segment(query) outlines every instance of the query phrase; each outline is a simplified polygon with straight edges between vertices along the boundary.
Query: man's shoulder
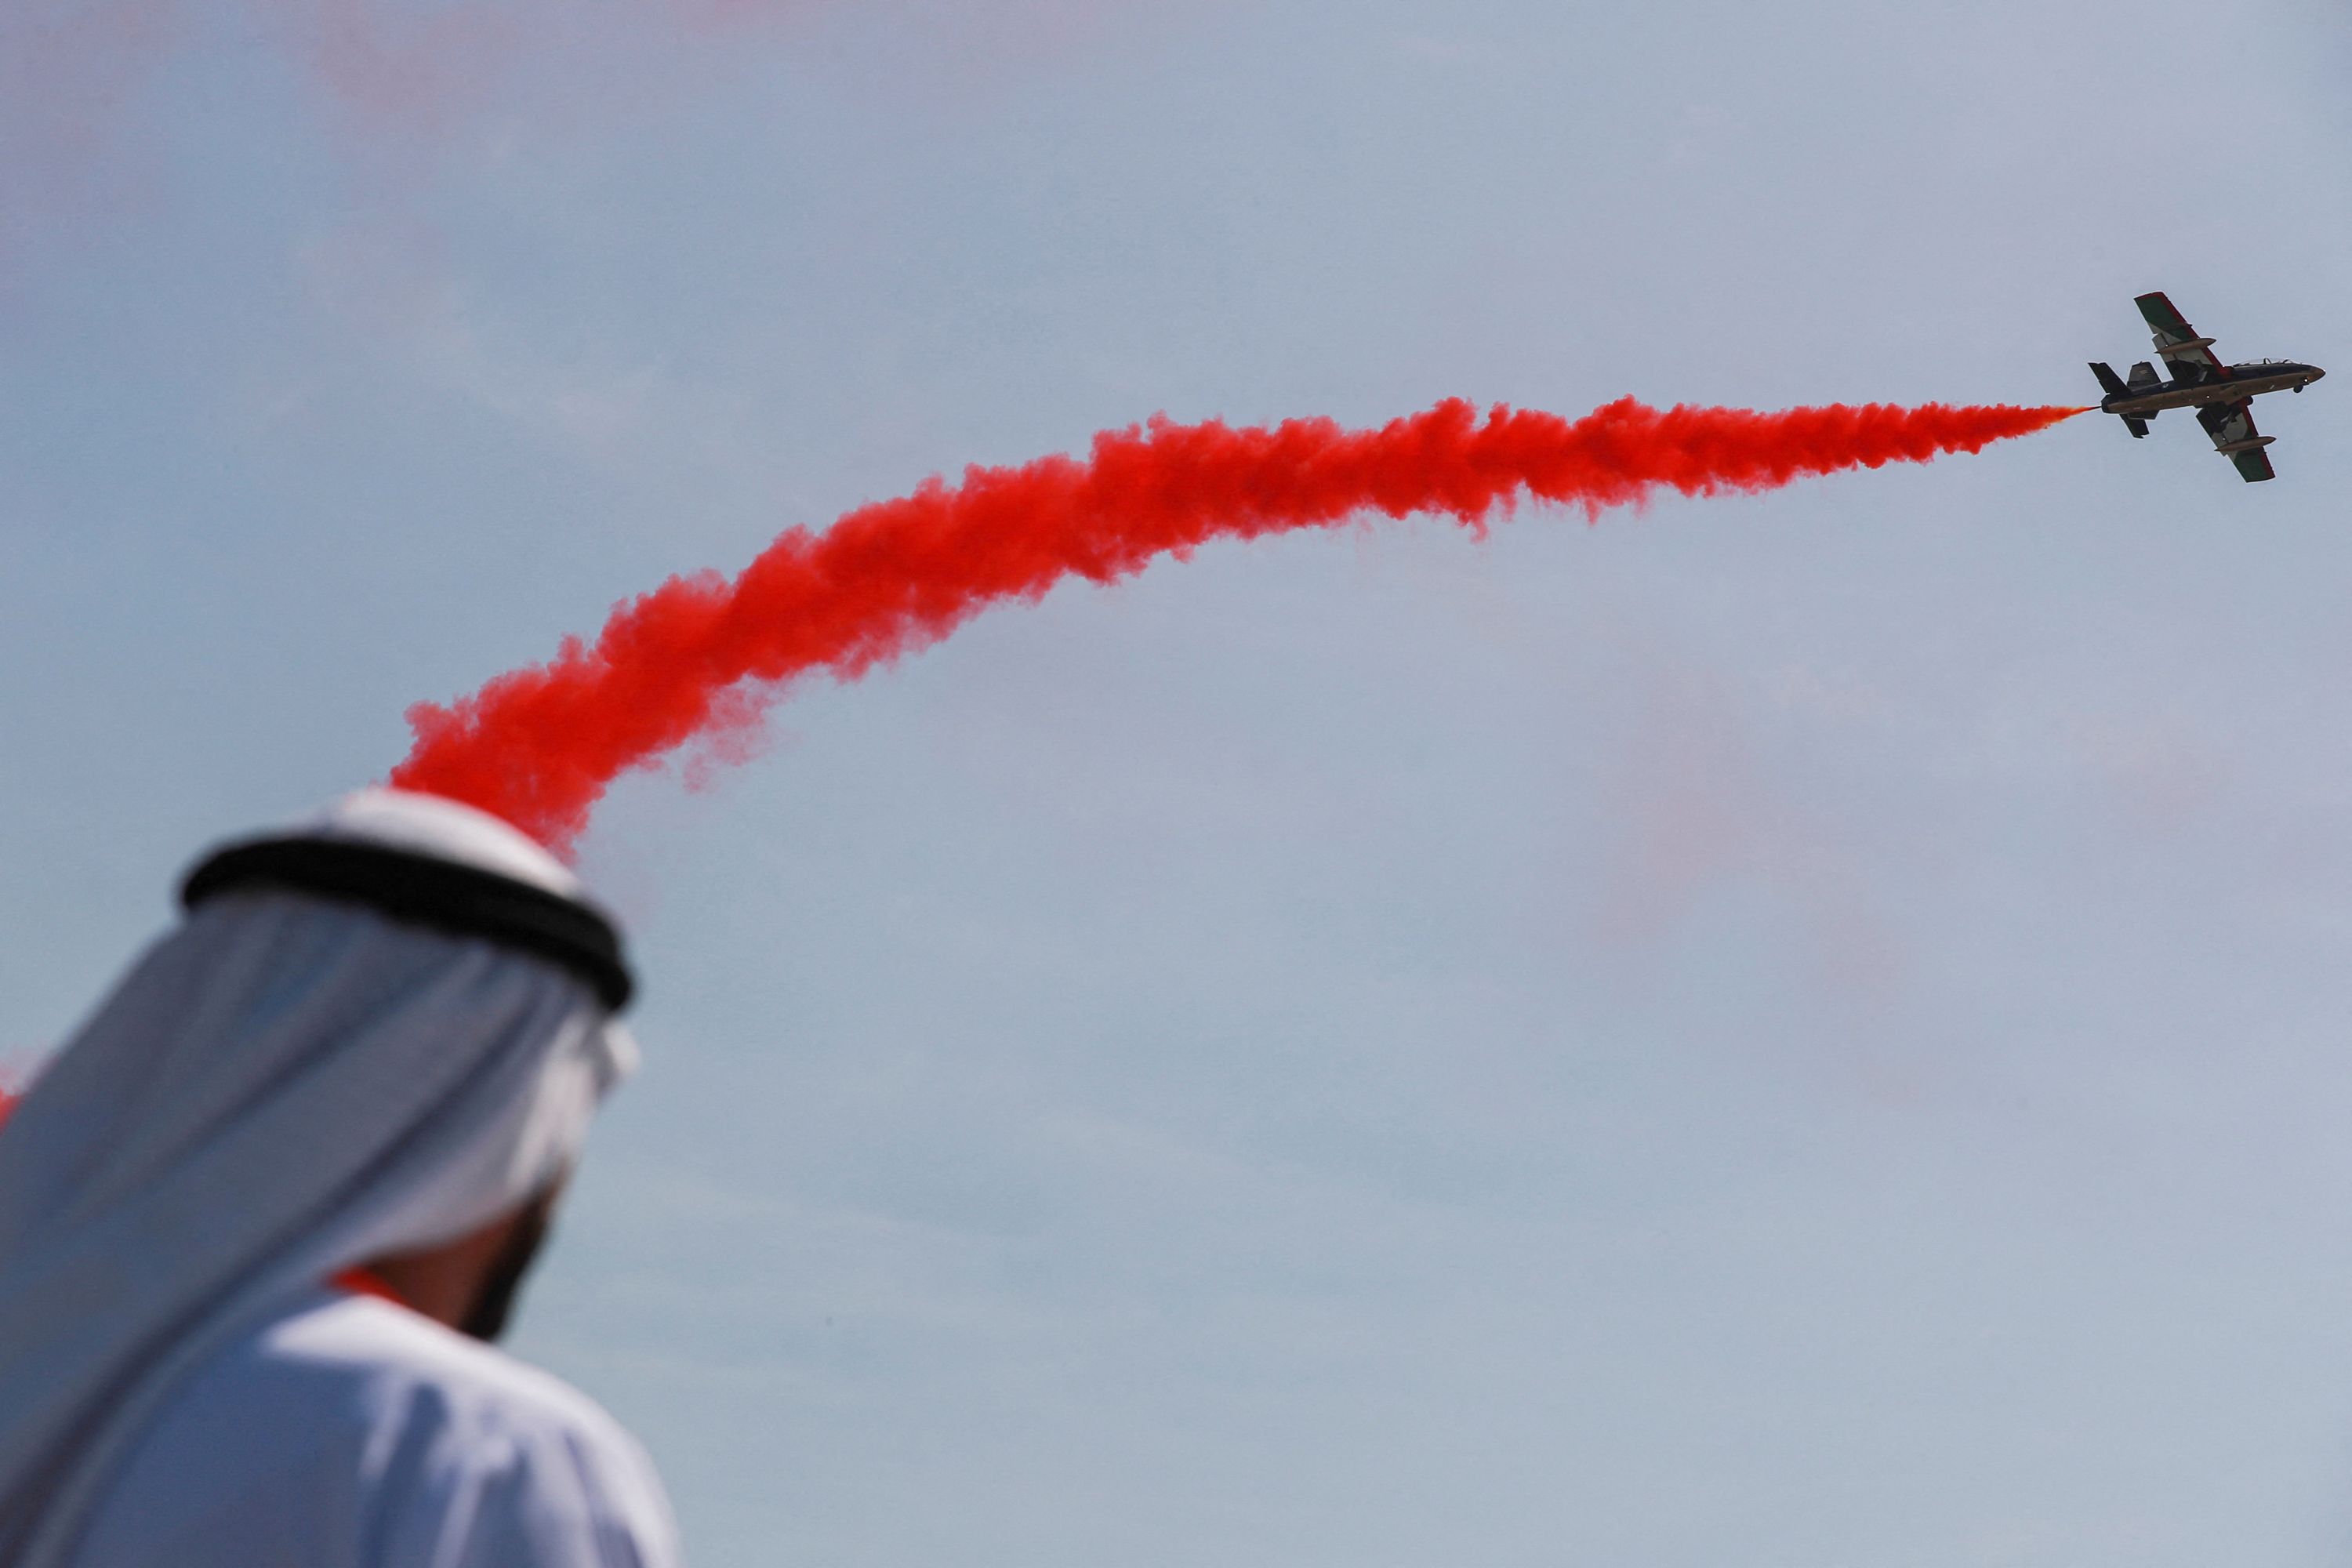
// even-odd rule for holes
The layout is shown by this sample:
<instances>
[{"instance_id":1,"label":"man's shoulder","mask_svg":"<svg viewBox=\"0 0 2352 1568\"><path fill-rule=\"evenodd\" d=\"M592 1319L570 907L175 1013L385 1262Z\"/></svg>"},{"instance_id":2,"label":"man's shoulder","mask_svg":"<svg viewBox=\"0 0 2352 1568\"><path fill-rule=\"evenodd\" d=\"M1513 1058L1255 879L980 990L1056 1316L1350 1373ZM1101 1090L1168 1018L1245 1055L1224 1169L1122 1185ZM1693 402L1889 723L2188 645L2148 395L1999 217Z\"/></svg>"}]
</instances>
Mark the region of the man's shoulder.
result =
<instances>
[{"instance_id":1,"label":"man's shoulder","mask_svg":"<svg viewBox=\"0 0 2352 1568\"><path fill-rule=\"evenodd\" d=\"M651 1462L636 1441L596 1402L559 1378L403 1307L364 1296L333 1292L278 1321L251 1342L243 1374L257 1385L288 1384L321 1421L362 1446L362 1465L397 1490L434 1492L483 1487L531 1494L536 1504L600 1515L667 1512Z\"/></svg>"},{"instance_id":2,"label":"man's shoulder","mask_svg":"<svg viewBox=\"0 0 2352 1568\"><path fill-rule=\"evenodd\" d=\"M216 1355L162 1410L101 1510L99 1535L124 1534L124 1549L84 1562L213 1563L198 1548L290 1530L284 1562L373 1564L425 1560L460 1519L470 1539L462 1563L673 1563L674 1529L659 1482L641 1447L596 1403L557 1378L387 1301L322 1289Z\"/></svg>"},{"instance_id":3,"label":"man's shoulder","mask_svg":"<svg viewBox=\"0 0 2352 1568\"><path fill-rule=\"evenodd\" d=\"M313 1385L320 1394L341 1394L348 1415L372 1425L394 1415L520 1435L563 1434L634 1451L635 1443L597 1403L559 1378L404 1308L365 1296L331 1290L315 1297L254 1336L223 1370L265 1381Z\"/></svg>"}]
</instances>

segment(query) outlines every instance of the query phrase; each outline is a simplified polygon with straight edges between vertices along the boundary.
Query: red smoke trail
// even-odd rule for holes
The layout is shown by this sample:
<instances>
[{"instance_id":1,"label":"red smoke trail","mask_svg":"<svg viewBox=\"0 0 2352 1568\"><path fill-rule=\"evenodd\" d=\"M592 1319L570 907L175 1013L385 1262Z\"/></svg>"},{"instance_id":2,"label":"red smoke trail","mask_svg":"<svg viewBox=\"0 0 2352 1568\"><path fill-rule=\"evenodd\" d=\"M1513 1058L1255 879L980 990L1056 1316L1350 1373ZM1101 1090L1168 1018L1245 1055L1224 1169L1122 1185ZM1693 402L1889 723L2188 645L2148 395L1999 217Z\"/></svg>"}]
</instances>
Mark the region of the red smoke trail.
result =
<instances>
[{"instance_id":1,"label":"red smoke trail","mask_svg":"<svg viewBox=\"0 0 2352 1568\"><path fill-rule=\"evenodd\" d=\"M990 604L1038 598L1067 574L1108 583L1207 542L1337 524L1361 511L1448 513L1475 532L1524 495L1587 510L1642 501L1662 484L1688 494L1766 490L1803 476L1932 458L2041 430L2084 410L2067 406L1835 405L1774 412L1680 406L1662 412L1627 397L1580 419L1452 400L1375 429L1349 430L1321 417L1256 428L1153 422L1098 435L1087 458L1055 455L1015 468L970 468L957 484L934 476L908 496L856 508L823 532L789 529L731 583L713 571L677 578L615 609L593 645L568 638L552 662L504 674L450 707L421 702L407 712L415 744L390 782L463 800L498 814L560 849L571 846L611 781L696 739L739 750L784 682L821 668L844 679L940 638Z\"/></svg>"}]
</instances>

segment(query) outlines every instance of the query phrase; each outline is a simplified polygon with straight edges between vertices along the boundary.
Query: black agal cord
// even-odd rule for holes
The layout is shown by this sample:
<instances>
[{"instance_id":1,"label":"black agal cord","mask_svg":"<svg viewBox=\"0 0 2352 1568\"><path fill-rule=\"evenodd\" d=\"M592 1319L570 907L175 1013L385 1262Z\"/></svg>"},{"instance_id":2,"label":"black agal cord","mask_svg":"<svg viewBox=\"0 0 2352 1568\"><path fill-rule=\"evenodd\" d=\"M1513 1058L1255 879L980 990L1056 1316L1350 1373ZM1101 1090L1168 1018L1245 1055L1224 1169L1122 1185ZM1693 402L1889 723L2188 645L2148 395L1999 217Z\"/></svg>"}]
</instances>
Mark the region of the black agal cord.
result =
<instances>
[{"instance_id":1,"label":"black agal cord","mask_svg":"<svg viewBox=\"0 0 2352 1568\"><path fill-rule=\"evenodd\" d=\"M427 855L374 845L310 837L261 839L231 846L208 857L189 874L180 889L183 907L192 910L212 896L250 888L270 888L363 905L400 921L461 936L479 937L553 963L581 977L609 1009L618 1013L635 992L616 926L595 907L496 873Z\"/></svg>"}]
</instances>

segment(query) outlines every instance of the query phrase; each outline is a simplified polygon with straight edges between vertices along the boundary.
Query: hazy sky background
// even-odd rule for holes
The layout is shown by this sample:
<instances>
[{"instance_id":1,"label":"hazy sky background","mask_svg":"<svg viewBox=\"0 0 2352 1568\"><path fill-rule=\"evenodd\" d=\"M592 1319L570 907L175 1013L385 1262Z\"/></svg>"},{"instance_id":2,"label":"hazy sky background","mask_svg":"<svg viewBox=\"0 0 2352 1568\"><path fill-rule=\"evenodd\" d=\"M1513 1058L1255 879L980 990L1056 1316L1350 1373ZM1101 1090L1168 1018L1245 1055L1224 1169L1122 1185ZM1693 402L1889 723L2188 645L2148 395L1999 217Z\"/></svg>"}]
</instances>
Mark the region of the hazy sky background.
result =
<instances>
[{"instance_id":1,"label":"hazy sky background","mask_svg":"<svg viewBox=\"0 0 2352 1568\"><path fill-rule=\"evenodd\" d=\"M30 0L0 20L0 1052L37 1058L166 918L171 881L203 845L378 777L405 746L401 715L593 628L615 599L969 461L1018 461L1144 416L1383 419L1454 394L1580 413L1602 401L2090 400L2087 361L2148 354L2131 295L2162 287L2228 358L2307 358L2338 378L2259 408L2281 479L2249 488L2179 413L2138 444L2102 418L1972 457L1602 519L1529 510L1481 544L1437 521L1210 550L1118 589L1068 588L849 689L813 685L778 713L766 754L699 795L651 776L615 795L583 862L639 933L648 1065L607 1117L517 1343L608 1403L654 1449L699 1565L1801 1568L2352 1563L2352 444L2351 21L2322 0L1568 5L1552 0L899 0L890 3Z\"/></svg>"}]
</instances>

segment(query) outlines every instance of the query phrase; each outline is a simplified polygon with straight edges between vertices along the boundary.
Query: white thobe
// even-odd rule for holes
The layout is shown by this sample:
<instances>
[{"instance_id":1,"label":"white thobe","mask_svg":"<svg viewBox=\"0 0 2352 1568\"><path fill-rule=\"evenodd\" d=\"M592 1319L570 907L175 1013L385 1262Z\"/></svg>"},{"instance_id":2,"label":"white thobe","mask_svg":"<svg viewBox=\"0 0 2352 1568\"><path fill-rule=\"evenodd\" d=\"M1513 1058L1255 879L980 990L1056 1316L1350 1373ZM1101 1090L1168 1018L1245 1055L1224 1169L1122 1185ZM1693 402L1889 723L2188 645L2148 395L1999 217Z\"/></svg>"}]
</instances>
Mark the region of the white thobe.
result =
<instances>
[{"instance_id":1,"label":"white thobe","mask_svg":"<svg viewBox=\"0 0 2352 1568\"><path fill-rule=\"evenodd\" d=\"M230 1343L171 1396L105 1490L73 1559L76 1568L677 1568L678 1555L667 1500L645 1451L598 1405L553 1377L390 1302L321 1287L260 1331Z\"/></svg>"}]
</instances>

